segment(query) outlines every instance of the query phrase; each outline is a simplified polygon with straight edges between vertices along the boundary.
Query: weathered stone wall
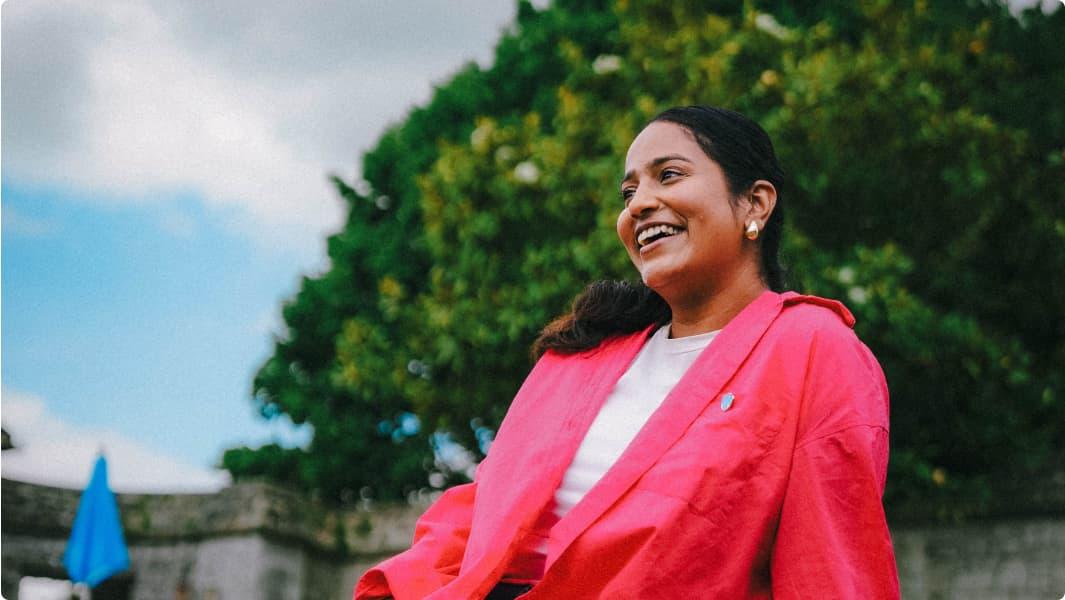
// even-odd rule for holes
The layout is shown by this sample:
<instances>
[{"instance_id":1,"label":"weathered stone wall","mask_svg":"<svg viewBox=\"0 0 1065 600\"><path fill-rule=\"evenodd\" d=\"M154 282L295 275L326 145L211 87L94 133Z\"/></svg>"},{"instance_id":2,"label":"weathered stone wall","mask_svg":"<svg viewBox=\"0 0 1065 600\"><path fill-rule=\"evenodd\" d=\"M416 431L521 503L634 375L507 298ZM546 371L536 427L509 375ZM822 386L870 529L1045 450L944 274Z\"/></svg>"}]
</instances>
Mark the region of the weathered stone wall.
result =
<instances>
[{"instance_id":1,"label":"weathered stone wall","mask_svg":"<svg viewBox=\"0 0 1065 600\"><path fill-rule=\"evenodd\" d=\"M261 483L242 483L210 495L118 495L119 504L131 554L131 573L117 580L118 590L128 589L128 598L143 600L177 597L180 588L186 600L238 600L243 598L273 600L330 599L347 600L359 575L371 565L409 545L416 518L425 507L379 506L373 509L330 509L288 490ZM969 600L1059 598L1065 593L1065 510L1054 510L1055 503L1042 502L1038 516L1018 515L963 525L913 525L892 527L904 598L938 600L961 598ZM61 559L80 493L5 480L2 484L2 594L10 600L17 598L16 584L22 575L64 577Z\"/></svg>"},{"instance_id":2,"label":"weathered stone wall","mask_svg":"<svg viewBox=\"0 0 1065 600\"><path fill-rule=\"evenodd\" d=\"M241 483L215 494L193 495L118 494L117 499L131 558L131 573L119 578L120 587L136 600L182 597L188 600L254 599L281 600L349 598L357 576L373 563L404 548L409 542L417 516L423 508L383 506L374 510L329 508L286 489L263 483ZM61 560L81 492L2 480L2 592L7 599L17 598L17 584L22 576L66 577Z\"/></svg>"},{"instance_id":3,"label":"weathered stone wall","mask_svg":"<svg viewBox=\"0 0 1065 600\"><path fill-rule=\"evenodd\" d=\"M896 528L892 533L904 598L937 600L960 599L1030 600L1038 598L1055 599L1065 597L1065 515L1056 517L1015 518L957 526L929 526L917 528Z\"/></svg>"}]
</instances>

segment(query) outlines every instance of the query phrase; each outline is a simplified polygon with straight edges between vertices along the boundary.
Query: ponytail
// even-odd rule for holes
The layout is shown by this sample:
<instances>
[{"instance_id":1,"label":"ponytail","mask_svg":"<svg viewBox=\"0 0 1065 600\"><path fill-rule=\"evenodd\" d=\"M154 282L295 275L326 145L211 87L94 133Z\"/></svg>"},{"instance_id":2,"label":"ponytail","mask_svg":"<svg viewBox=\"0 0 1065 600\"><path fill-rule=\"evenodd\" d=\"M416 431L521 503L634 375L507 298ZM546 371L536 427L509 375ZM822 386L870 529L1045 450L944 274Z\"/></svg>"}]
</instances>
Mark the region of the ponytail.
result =
<instances>
[{"instance_id":1,"label":"ponytail","mask_svg":"<svg viewBox=\"0 0 1065 600\"><path fill-rule=\"evenodd\" d=\"M574 301L571 312L553 321L544 328L532 348L533 357L538 358L548 350L564 354L572 354L593 348L609 337L639 331L653 324L663 325L671 321L671 311L664 299L644 284L610 280L602 280L590 284Z\"/></svg>"}]
</instances>

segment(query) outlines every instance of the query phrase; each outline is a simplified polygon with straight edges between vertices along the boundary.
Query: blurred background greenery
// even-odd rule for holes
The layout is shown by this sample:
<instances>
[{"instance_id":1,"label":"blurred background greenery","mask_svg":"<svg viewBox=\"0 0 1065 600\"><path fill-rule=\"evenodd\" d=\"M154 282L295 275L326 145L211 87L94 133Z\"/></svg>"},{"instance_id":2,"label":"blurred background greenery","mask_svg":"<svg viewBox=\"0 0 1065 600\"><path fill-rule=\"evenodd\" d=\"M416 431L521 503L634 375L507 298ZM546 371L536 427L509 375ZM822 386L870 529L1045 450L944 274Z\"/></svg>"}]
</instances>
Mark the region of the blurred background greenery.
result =
<instances>
[{"instance_id":1,"label":"blurred background greenery","mask_svg":"<svg viewBox=\"0 0 1065 600\"><path fill-rule=\"evenodd\" d=\"M782 198L788 222L784 252L794 290L842 299L858 317L857 331L881 361L892 392L892 453L886 503L893 518L957 519L984 514L1059 464L1065 424L1063 393L1065 275L1065 10L1022 12L992 1L714 2L559 0L541 11L522 1L517 21L499 42L492 67L467 66L385 134L364 158L362 179L333 181L351 208L345 229L329 240L330 270L304 279L299 293L283 306L287 331L254 379L254 400L265 419L284 414L315 429L308 449L273 447L229 449L222 463L237 479L262 475L308 489L328 500L397 499L466 480L530 366L529 347L541 327L567 308L574 295L592 279L635 277L612 226L621 205L617 190L626 146L649 118L672 104L714 104L738 110L760 122L771 136L791 181Z\"/></svg>"}]
</instances>

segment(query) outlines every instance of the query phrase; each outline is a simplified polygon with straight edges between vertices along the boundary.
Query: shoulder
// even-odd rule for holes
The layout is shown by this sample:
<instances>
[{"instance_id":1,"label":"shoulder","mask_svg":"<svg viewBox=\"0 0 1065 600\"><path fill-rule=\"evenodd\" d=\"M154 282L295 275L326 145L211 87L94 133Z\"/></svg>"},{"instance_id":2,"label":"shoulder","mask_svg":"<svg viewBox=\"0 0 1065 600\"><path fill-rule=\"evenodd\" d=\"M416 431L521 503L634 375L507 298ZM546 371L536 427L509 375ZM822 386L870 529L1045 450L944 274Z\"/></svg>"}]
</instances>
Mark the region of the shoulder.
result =
<instances>
[{"instance_id":1,"label":"shoulder","mask_svg":"<svg viewBox=\"0 0 1065 600\"><path fill-rule=\"evenodd\" d=\"M793 292L781 293L782 308L774 326L795 334L821 334L831 337L854 338L853 329L855 319L852 313L840 301L811 295L804 295Z\"/></svg>"},{"instance_id":2,"label":"shoulder","mask_svg":"<svg viewBox=\"0 0 1065 600\"><path fill-rule=\"evenodd\" d=\"M538 360L519 391L519 396L527 389L542 388L557 389L561 386L570 386L577 389L599 380L617 368L625 368L643 345L652 329L649 327L640 331L614 336L604 340L594 348L574 353L562 353L555 350L548 350Z\"/></svg>"},{"instance_id":3,"label":"shoulder","mask_svg":"<svg viewBox=\"0 0 1065 600\"><path fill-rule=\"evenodd\" d=\"M803 404L809 434L819 434L856 425L867 425L888 428L888 391L883 371L872 353L853 331L854 316L841 302L825 298L788 293L782 294L783 308L773 325L780 350L804 359Z\"/></svg>"},{"instance_id":4,"label":"shoulder","mask_svg":"<svg viewBox=\"0 0 1065 600\"><path fill-rule=\"evenodd\" d=\"M782 307L771 328L773 336L793 354L801 354L804 349L810 362L829 360L833 362L856 360L868 367L875 362L869 349L862 343L853 330L855 319L852 313L839 301L821 297L788 292L781 295Z\"/></svg>"},{"instance_id":5,"label":"shoulder","mask_svg":"<svg viewBox=\"0 0 1065 600\"><path fill-rule=\"evenodd\" d=\"M569 418L575 398L591 397L604 386L612 386L642 345L650 328L643 331L613 337L605 340L595 348L575 353L561 353L550 349L540 357L517 392L497 433L497 439L502 439L512 429L525 429L532 424L563 423Z\"/></svg>"}]
</instances>

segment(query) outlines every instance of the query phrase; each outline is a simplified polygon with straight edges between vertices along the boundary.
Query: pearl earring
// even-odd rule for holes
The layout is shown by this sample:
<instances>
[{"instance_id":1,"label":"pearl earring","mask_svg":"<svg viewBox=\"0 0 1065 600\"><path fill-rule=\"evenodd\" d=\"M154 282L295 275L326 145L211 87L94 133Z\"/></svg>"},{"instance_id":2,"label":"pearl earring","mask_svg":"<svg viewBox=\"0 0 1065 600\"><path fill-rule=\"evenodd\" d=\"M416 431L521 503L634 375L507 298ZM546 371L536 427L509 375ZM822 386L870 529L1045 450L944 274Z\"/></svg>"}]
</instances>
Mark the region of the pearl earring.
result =
<instances>
[{"instance_id":1,"label":"pearl earring","mask_svg":"<svg viewBox=\"0 0 1065 600\"><path fill-rule=\"evenodd\" d=\"M759 234L759 227L756 221L751 221L748 225L746 229L745 234L746 238L750 240L756 240Z\"/></svg>"}]
</instances>

